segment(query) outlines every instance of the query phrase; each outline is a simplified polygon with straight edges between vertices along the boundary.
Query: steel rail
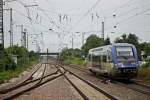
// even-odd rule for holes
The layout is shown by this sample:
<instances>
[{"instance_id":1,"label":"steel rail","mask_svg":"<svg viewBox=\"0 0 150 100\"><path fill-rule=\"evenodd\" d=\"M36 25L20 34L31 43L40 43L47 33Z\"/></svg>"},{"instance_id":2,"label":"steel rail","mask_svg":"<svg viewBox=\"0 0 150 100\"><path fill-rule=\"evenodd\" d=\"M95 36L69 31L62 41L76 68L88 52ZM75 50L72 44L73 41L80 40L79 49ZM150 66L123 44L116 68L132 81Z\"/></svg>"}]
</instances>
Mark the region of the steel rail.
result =
<instances>
[{"instance_id":1,"label":"steel rail","mask_svg":"<svg viewBox=\"0 0 150 100\"><path fill-rule=\"evenodd\" d=\"M58 75L46 80L46 81L43 82L35 85L22 91L18 93L4 98L4 100L9 100L21 95L26 92L34 89L46 83L54 80L60 77L61 76L63 75L61 74Z\"/></svg>"},{"instance_id":2,"label":"steel rail","mask_svg":"<svg viewBox=\"0 0 150 100\"><path fill-rule=\"evenodd\" d=\"M94 84L90 82L75 74L69 70L65 69L63 66L59 66L61 67L65 70L67 71L79 79L86 83L90 86L92 87L101 93L104 94L104 95L112 100L118 100L119 98L113 95L112 95L104 90L100 88Z\"/></svg>"},{"instance_id":3,"label":"steel rail","mask_svg":"<svg viewBox=\"0 0 150 100\"><path fill-rule=\"evenodd\" d=\"M0 90L0 94L3 94L15 89L18 87L19 87L25 84L27 80L28 82L29 78L31 78L40 68L42 64L38 65L39 64L35 65L36 66L34 67L39 66L37 69L32 72L31 73L29 76L22 81L15 85L11 87L4 89Z\"/></svg>"},{"instance_id":4,"label":"steel rail","mask_svg":"<svg viewBox=\"0 0 150 100\"><path fill-rule=\"evenodd\" d=\"M63 68L65 70L64 74L60 69L60 71L67 80L73 87L80 95L84 100L89 100L89 98L76 86L65 74L67 70ZM60 66L59 64L58 66Z\"/></svg>"},{"instance_id":5,"label":"steel rail","mask_svg":"<svg viewBox=\"0 0 150 100\"><path fill-rule=\"evenodd\" d=\"M141 80L133 79L133 83L144 87L146 88L150 88L150 85L148 84L139 83L144 81Z\"/></svg>"},{"instance_id":6,"label":"steel rail","mask_svg":"<svg viewBox=\"0 0 150 100\"><path fill-rule=\"evenodd\" d=\"M130 83L128 84L122 82L114 81L113 79L113 82L119 85L133 90L143 94L150 95L150 88L146 88L140 85L136 84L135 83L131 84ZM137 86L136 87L136 85L137 85ZM140 89L139 87L140 86Z\"/></svg>"},{"instance_id":7,"label":"steel rail","mask_svg":"<svg viewBox=\"0 0 150 100\"><path fill-rule=\"evenodd\" d=\"M37 83L34 84L34 85L28 88L18 92L19 93L12 94L5 97L4 97L4 100L10 100L10 99L14 98L26 92L38 87L37 87L42 85L50 81L51 81L61 76L62 74L59 74L60 75L54 76L55 77L50 78L42 82L43 79L47 78L48 76L51 76L58 73L58 70L55 72L45 76L44 76L45 70L46 70L46 66L45 67L41 77L37 79L27 83L26 85L32 82L38 81ZM39 81L38 80L39 80Z\"/></svg>"},{"instance_id":8,"label":"steel rail","mask_svg":"<svg viewBox=\"0 0 150 100\"><path fill-rule=\"evenodd\" d=\"M33 80L29 81L17 86L14 88L7 90L2 91L2 94L5 94L12 91L21 87L29 84L37 81L41 79L42 78L40 78ZM54 72L45 76L42 77L45 78L46 78L53 75L58 73L58 70Z\"/></svg>"}]
</instances>

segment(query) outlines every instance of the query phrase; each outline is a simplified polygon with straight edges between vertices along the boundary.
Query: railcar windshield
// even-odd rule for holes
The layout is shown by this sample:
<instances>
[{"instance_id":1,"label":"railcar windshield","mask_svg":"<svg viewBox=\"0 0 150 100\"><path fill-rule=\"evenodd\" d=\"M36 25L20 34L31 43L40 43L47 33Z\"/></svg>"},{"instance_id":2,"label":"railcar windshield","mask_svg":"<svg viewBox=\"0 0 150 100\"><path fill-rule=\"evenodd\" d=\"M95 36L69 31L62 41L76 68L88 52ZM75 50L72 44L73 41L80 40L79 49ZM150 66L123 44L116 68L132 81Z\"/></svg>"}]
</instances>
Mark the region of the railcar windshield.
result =
<instances>
[{"instance_id":1,"label":"railcar windshield","mask_svg":"<svg viewBox=\"0 0 150 100\"><path fill-rule=\"evenodd\" d=\"M116 47L117 58L119 61L122 60L120 61L124 60L122 61L131 60L135 60L134 54L132 48L133 47L125 47L121 46L123 47Z\"/></svg>"}]
</instances>

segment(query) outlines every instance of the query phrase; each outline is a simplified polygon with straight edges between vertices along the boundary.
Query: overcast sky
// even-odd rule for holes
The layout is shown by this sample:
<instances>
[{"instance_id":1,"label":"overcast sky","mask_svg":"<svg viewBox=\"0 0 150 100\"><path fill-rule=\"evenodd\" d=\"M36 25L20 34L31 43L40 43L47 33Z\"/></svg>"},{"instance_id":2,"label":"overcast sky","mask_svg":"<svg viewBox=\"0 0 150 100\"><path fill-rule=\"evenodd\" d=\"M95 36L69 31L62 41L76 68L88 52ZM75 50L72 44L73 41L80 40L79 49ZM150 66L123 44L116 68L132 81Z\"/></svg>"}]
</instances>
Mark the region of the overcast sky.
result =
<instances>
[{"instance_id":1,"label":"overcast sky","mask_svg":"<svg viewBox=\"0 0 150 100\"><path fill-rule=\"evenodd\" d=\"M65 47L71 47L72 33L74 38L74 48L80 48L82 44L82 37L81 33L85 31L85 40L91 34L96 34L101 37L101 24L103 20L105 24L105 37L109 36L112 42L113 42L115 38L120 36L124 33L131 33L136 34L139 38L141 42L150 42L150 5L150 0L15 0L17 1L9 0L3 0L6 1L14 1L12 2L6 2L4 8L13 8L13 20L14 26L13 24L14 36L14 44L19 44L20 46L20 41L21 37L20 32L21 31L19 27L16 27L16 25L24 25L28 32L28 34L38 34L43 33L43 35L29 37L29 50L36 50L36 46L31 42L36 39L37 39L39 43L42 50L46 52L46 48L49 48L49 51L54 52L59 50ZM5 43L5 47L9 47L9 22L10 16L8 11L5 11L4 14ZM30 5L39 5L36 6L25 8L25 5L29 6ZM53 31L48 30L53 28ZM116 26L116 28L113 27Z\"/></svg>"}]
</instances>

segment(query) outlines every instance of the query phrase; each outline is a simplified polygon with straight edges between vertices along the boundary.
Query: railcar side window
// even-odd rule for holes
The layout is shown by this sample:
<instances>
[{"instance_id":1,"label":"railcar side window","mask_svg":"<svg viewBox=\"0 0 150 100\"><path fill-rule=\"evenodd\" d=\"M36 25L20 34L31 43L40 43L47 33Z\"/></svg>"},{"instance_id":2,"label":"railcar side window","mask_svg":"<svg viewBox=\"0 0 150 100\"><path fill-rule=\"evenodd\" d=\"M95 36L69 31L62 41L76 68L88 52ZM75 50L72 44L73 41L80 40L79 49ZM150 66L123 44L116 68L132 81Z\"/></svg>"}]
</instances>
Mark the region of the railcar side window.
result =
<instances>
[{"instance_id":1,"label":"railcar side window","mask_svg":"<svg viewBox=\"0 0 150 100\"><path fill-rule=\"evenodd\" d=\"M102 60L103 62L107 62L107 56L105 55L103 55Z\"/></svg>"},{"instance_id":2,"label":"railcar side window","mask_svg":"<svg viewBox=\"0 0 150 100\"><path fill-rule=\"evenodd\" d=\"M108 62L112 62L112 56L110 55L108 55Z\"/></svg>"}]
</instances>

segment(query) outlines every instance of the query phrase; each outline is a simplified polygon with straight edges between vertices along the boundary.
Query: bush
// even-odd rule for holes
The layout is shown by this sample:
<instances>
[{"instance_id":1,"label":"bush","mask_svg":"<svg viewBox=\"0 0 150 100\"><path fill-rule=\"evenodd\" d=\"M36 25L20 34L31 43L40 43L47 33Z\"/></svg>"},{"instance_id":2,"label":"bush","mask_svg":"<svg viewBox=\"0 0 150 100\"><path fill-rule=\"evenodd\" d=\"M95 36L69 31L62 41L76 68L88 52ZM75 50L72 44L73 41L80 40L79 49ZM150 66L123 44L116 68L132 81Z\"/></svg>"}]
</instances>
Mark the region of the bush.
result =
<instances>
[{"instance_id":1,"label":"bush","mask_svg":"<svg viewBox=\"0 0 150 100\"><path fill-rule=\"evenodd\" d=\"M23 57L21 58L19 58L18 61L18 65L28 64L27 63L27 58Z\"/></svg>"},{"instance_id":2,"label":"bush","mask_svg":"<svg viewBox=\"0 0 150 100\"><path fill-rule=\"evenodd\" d=\"M141 66L141 67L145 68L150 67L150 61L147 61L146 63Z\"/></svg>"},{"instance_id":3,"label":"bush","mask_svg":"<svg viewBox=\"0 0 150 100\"><path fill-rule=\"evenodd\" d=\"M0 59L0 71L4 71L5 69L5 65L6 65L4 60Z\"/></svg>"},{"instance_id":4,"label":"bush","mask_svg":"<svg viewBox=\"0 0 150 100\"><path fill-rule=\"evenodd\" d=\"M138 78L142 79L140 80L150 81L150 67L144 68L146 67L143 67L139 68L139 71Z\"/></svg>"},{"instance_id":5,"label":"bush","mask_svg":"<svg viewBox=\"0 0 150 100\"><path fill-rule=\"evenodd\" d=\"M86 66L87 63L81 58L73 57L69 57L71 58L65 59L64 63L67 64L75 64L79 65Z\"/></svg>"}]
</instances>

